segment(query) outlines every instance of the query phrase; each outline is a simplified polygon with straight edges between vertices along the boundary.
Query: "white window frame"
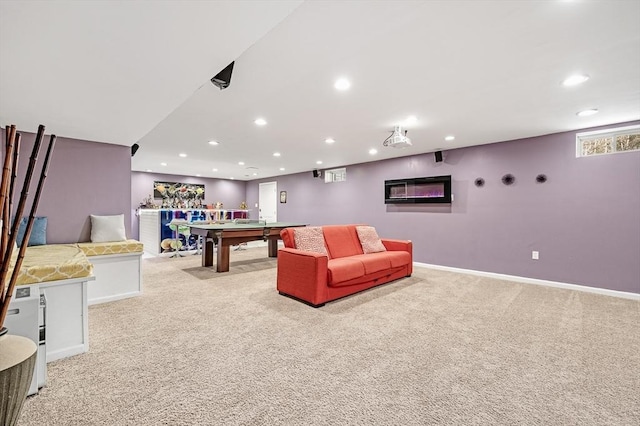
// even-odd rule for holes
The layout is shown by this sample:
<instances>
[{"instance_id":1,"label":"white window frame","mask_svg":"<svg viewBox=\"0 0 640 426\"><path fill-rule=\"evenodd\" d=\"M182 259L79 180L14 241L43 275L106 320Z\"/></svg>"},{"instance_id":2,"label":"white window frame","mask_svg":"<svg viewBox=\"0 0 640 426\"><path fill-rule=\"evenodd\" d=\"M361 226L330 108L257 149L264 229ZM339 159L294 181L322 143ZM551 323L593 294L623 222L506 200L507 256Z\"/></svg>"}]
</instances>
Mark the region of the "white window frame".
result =
<instances>
[{"instance_id":1,"label":"white window frame","mask_svg":"<svg viewBox=\"0 0 640 426\"><path fill-rule=\"evenodd\" d=\"M340 168L325 170L324 173L325 183L330 183L341 182L346 181L346 167L342 167L344 168Z\"/></svg>"},{"instance_id":2,"label":"white window frame","mask_svg":"<svg viewBox=\"0 0 640 426\"><path fill-rule=\"evenodd\" d=\"M616 136L625 135L631 133L637 133L634 131L640 131L640 125L629 126L579 133L576 134L576 158L582 158L621 153L638 151L639 150L623 151L616 151ZM587 155L582 155L583 141L592 139L595 137L604 138L609 137L613 137L612 151L608 153Z\"/></svg>"}]
</instances>

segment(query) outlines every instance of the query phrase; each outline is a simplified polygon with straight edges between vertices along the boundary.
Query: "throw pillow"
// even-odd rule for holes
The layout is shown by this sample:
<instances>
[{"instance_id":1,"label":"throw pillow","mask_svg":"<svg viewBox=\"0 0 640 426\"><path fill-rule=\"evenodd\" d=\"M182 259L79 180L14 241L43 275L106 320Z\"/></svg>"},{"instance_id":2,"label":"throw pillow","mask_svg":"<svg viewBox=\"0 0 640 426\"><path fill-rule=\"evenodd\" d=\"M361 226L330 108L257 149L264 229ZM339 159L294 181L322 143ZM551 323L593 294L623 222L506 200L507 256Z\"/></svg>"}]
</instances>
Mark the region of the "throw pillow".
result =
<instances>
[{"instance_id":1,"label":"throw pillow","mask_svg":"<svg viewBox=\"0 0 640 426\"><path fill-rule=\"evenodd\" d=\"M28 241L27 246L46 245L46 239L47 217L34 217L31 233ZM17 244L19 247L22 245L28 219L26 216L21 219L16 239Z\"/></svg>"},{"instance_id":2,"label":"throw pillow","mask_svg":"<svg viewBox=\"0 0 640 426\"><path fill-rule=\"evenodd\" d=\"M124 222L124 214L119 215L101 216L91 215L91 242L101 242L126 241L126 234Z\"/></svg>"},{"instance_id":3,"label":"throw pillow","mask_svg":"<svg viewBox=\"0 0 640 426\"><path fill-rule=\"evenodd\" d=\"M294 229L294 240L296 249L304 251L313 252L328 255L324 241L324 236L322 231L322 227L298 227Z\"/></svg>"},{"instance_id":4,"label":"throw pillow","mask_svg":"<svg viewBox=\"0 0 640 426\"><path fill-rule=\"evenodd\" d=\"M379 237L374 227L370 226L356 226L356 230L362 247L365 254L386 251L386 249Z\"/></svg>"}]
</instances>

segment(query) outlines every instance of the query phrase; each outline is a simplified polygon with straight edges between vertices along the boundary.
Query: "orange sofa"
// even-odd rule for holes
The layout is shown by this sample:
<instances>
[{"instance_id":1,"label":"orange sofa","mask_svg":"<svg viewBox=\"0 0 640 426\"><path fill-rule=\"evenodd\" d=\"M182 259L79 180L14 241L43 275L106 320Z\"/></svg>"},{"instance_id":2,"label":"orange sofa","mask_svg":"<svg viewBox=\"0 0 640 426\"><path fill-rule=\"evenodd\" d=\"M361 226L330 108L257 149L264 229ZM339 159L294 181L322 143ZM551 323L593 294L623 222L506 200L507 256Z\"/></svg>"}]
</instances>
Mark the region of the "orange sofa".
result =
<instances>
[{"instance_id":1,"label":"orange sofa","mask_svg":"<svg viewBox=\"0 0 640 426\"><path fill-rule=\"evenodd\" d=\"M320 239L324 239L325 254L322 247L313 251L307 251L296 248L296 229L301 234L311 232L311 228L286 228L280 232L285 247L278 251L277 270L277 288L280 294L302 301L314 307L319 307L330 301L408 276L412 275L412 242L408 240L378 239L378 248L383 251L371 252L370 245L365 239L361 244L362 230L368 228L378 238L374 228L363 225L331 225L314 228ZM299 246L307 246L299 238Z\"/></svg>"}]
</instances>

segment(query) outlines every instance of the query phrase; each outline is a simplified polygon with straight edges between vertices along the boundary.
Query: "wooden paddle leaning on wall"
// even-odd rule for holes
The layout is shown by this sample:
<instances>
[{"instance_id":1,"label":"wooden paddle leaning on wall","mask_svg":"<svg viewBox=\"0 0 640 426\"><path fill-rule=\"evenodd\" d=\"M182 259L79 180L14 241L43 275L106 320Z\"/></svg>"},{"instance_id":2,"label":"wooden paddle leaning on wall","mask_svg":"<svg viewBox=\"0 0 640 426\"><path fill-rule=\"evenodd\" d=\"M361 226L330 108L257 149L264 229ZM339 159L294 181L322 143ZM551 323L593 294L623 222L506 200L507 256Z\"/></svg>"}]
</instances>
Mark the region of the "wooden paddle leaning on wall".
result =
<instances>
[{"instance_id":1,"label":"wooden paddle leaning on wall","mask_svg":"<svg viewBox=\"0 0 640 426\"><path fill-rule=\"evenodd\" d=\"M14 216L13 223L11 219L12 202L17 183L17 173L21 135L17 133L15 125L6 126L6 148L0 188L0 218L3 222L0 237L0 259L2 259L2 265L0 269L0 330L3 326L31 233L35 216L45 180L47 176L50 158L55 145L56 135L51 135L28 218L23 238L13 270L10 277L8 277L12 254L16 241L21 218L24 211L29 191L44 133L45 127L40 124L36 137L23 183L21 194Z\"/></svg>"}]
</instances>

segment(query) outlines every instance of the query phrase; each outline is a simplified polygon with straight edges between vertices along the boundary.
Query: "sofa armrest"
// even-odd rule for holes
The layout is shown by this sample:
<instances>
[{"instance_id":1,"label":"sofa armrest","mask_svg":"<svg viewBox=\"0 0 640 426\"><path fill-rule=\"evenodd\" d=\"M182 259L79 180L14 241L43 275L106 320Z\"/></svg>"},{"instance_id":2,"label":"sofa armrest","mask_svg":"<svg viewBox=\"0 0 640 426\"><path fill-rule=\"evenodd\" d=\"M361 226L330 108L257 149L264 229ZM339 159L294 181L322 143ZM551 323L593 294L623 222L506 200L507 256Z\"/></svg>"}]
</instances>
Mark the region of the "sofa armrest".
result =
<instances>
[{"instance_id":1,"label":"sofa armrest","mask_svg":"<svg viewBox=\"0 0 640 426\"><path fill-rule=\"evenodd\" d=\"M410 256L410 260L407 271L407 276L411 276L413 269L413 249L411 240L381 239L382 243L388 251L404 251L408 252Z\"/></svg>"},{"instance_id":2,"label":"sofa armrest","mask_svg":"<svg viewBox=\"0 0 640 426\"><path fill-rule=\"evenodd\" d=\"M386 249L390 251L406 251L412 254L412 240L382 239L381 240Z\"/></svg>"},{"instance_id":3,"label":"sofa armrest","mask_svg":"<svg viewBox=\"0 0 640 426\"><path fill-rule=\"evenodd\" d=\"M326 255L289 248L283 248L278 251L277 270L277 288L279 292L286 294L305 301L313 305L320 305L325 303L327 299L327 284L328 258Z\"/></svg>"}]
</instances>

